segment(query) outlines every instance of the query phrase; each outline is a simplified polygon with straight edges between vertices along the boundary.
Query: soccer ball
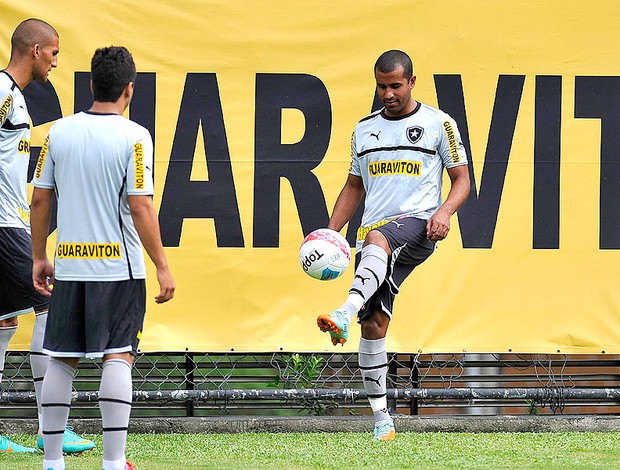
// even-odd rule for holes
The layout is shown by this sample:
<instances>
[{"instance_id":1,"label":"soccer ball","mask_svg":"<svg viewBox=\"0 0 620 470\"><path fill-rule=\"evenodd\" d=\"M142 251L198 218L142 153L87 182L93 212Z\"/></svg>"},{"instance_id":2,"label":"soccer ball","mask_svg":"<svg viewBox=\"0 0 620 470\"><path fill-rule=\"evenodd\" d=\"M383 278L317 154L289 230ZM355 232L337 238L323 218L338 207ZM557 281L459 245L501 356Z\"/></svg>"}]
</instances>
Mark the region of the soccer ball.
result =
<instances>
[{"instance_id":1,"label":"soccer ball","mask_svg":"<svg viewBox=\"0 0 620 470\"><path fill-rule=\"evenodd\" d=\"M323 280L330 280L338 278L347 268L351 259L351 253L349 244L345 238L338 232L333 230L324 228L315 230L305 237L302 243L299 254L299 260L304 271L310 276L316 279Z\"/></svg>"}]
</instances>

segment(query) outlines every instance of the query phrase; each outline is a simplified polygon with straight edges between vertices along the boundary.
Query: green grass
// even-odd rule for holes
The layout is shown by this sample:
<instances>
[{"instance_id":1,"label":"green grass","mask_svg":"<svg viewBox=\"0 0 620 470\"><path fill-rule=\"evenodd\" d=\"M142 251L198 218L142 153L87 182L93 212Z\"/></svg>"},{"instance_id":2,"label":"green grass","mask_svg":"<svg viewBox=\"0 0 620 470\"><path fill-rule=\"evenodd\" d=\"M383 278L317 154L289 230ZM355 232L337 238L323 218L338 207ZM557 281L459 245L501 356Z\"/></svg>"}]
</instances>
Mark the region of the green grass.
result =
<instances>
[{"instance_id":1,"label":"green grass","mask_svg":"<svg viewBox=\"0 0 620 470\"><path fill-rule=\"evenodd\" d=\"M494 469L620 469L620 433L601 433L399 433L393 442L372 442L369 433L304 433L276 434L269 433L164 435L146 434L131 434L128 440L127 457L139 470L230 469L300 470L305 469ZM96 441L98 449L78 456L66 457L67 470L100 469L102 444L100 436L86 436ZM0 455L0 469L37 470L41 468L42 454L16 455ZM33 436L17 435L14 440L24 445L33 445Z\"/></svg>"}]
</instances>

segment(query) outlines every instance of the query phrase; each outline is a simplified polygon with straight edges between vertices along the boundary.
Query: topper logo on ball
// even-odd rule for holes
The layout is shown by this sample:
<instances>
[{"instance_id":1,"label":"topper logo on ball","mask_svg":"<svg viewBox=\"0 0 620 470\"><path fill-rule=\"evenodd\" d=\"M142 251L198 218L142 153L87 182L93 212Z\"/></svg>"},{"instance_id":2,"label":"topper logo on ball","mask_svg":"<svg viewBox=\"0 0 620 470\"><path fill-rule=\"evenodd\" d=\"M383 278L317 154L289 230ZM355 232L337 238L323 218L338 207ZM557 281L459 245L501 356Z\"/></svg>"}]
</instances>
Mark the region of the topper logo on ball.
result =
<instances>
[{"instance_id":1,"label":"topper logo on ball","mask_svg":"<svg viewBox=\"0 0 620 470\"><path fill-rule=\"evenodd\" d=\"M303 269L307 272L314 262L319 261L322 257L323 259L324 254L320 253L319 253L318 249L315 248L311 253L307 254L303 260L302 261L302 265Z\"/></svg>"}]
</instances>

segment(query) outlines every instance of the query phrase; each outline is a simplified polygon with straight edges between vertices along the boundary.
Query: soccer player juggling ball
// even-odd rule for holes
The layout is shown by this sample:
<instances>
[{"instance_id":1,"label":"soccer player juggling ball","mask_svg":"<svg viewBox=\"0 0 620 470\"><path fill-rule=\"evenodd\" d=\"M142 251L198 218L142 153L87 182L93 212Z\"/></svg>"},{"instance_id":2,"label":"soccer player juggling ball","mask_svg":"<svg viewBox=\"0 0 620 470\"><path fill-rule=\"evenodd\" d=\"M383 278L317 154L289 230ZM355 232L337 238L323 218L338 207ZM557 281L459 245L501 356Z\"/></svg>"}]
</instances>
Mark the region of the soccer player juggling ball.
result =
<instances>
[{"instance_id":1,"label":"soccer player juggling ball","mask_svg":"<svg viewBox=\"0 0 620 470\"><path fill-rule=\"evenodd\" d=\"M124 470L132 467L125 459L126 438L132 399L131 369L144 322L146 296L145 283L146 271L142 249L143 245L156 268L160 291L154 299L159 304L173 298L175 286L163 249L157 217L153 204L153 144L148 130L122 115L133 97L136 69L132 56L125 47L107 47L96 51L91 62L91 86L95 102L90 109L62 119L53 125L41 151L35 172L31 219L33 246L33 282L38 291L49 295L53 286L43 351L52 357L43 384L42 396L45 451L44 470L61 470L65 468L59 431L64 428L69 412L72 385L80 357L104 358L99 396L103 428L103 470ZM46 246L52 197L55 191L58 201L56 258L53 266L47 257Z\"/></svg>"},{"instance_id":2,"label":"soccer player juggling ball","mask_svg":"<svg viewBox=\"0 0 620 470\"><path fill-rule=\"evenodd\" d=\"M392 316L394 299L404 279L433 253L436 243L448 235L451 217L467 199L470 187L466 155L455 121L446 113L417 101L411 95L416 81L410 57L402 51L391 50L382 54L375 63L374 71L377 93L384 107L357 122L352 141L351 168L346 182L337 199L327 228L340 231L351 218L365 194L365 207L357 239L358 266L345 303L333 312L318 316L317 323L321 331L329 332L333 344L344 344L348 338L349 325L356 313L361 326L361 338L359 348L359 362L365 387L375 419L374 440L390 440L395 438L394 423L387 410L386 387L387 362L386 333ZM442 204L442 174L445 167L451 182L451 190Z\"/></svg>"}]
</instances>

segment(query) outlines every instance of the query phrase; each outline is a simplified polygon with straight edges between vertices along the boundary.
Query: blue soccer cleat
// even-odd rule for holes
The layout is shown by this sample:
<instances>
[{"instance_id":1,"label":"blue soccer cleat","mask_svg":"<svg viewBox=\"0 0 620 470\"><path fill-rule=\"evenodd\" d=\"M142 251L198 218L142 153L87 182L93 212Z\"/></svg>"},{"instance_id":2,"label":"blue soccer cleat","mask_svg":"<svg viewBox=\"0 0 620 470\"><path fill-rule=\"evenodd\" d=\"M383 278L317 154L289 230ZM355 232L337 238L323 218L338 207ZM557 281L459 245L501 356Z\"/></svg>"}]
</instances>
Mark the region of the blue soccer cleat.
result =
<instances>
[{"instance_id":1,"label":"blue soccer cleat","mask_svg":"<svg viewBox=\"0 0 620 470\"><path fill-rule=\"evenodd\" d=\"M32 453L37 452L37 449L23 446L11 441L9 437L0 435L0 453Z\"/></svg>"},{"instance_id":2,"label":"blue soccer cleat","mask_svg":"<svg viewBox=\"0 0 620 470\"><path fill-rule=\"evenodd\" d=\"M392 419L385 419L387 420L382 420L375 423L373 435L373 440L380 441L394 440L396 435L394 423Z\"/></svg>"},{"instance_id":3,"label":"blue soccer cleat","mask_svg":"<svg viewBox=\"0 0 620 470\"><path fill-rule=\"evenodd\" d=\"M62 451L66 454L79 454L85 451L93 449L95 447L95 443L91 440L85 439L76 434L71 426L67 426L64 433ZM44 439L39 430L37 441L37 447L42 450L44 450Z\"/></svg>"},{"instance_id":4,"label":"blue soccer cleat","mask_svg":"<svg viewBox=\"0 0 620 470\"><path fill-rule=\"evenodd\" d=\"M340 310L335 310L329 314L320 315L317 319L317 325L322 332L329 332L333 345L341 344L344 345L348 338L349 319L345 312Z\"/></svg>"}]
</instances>

